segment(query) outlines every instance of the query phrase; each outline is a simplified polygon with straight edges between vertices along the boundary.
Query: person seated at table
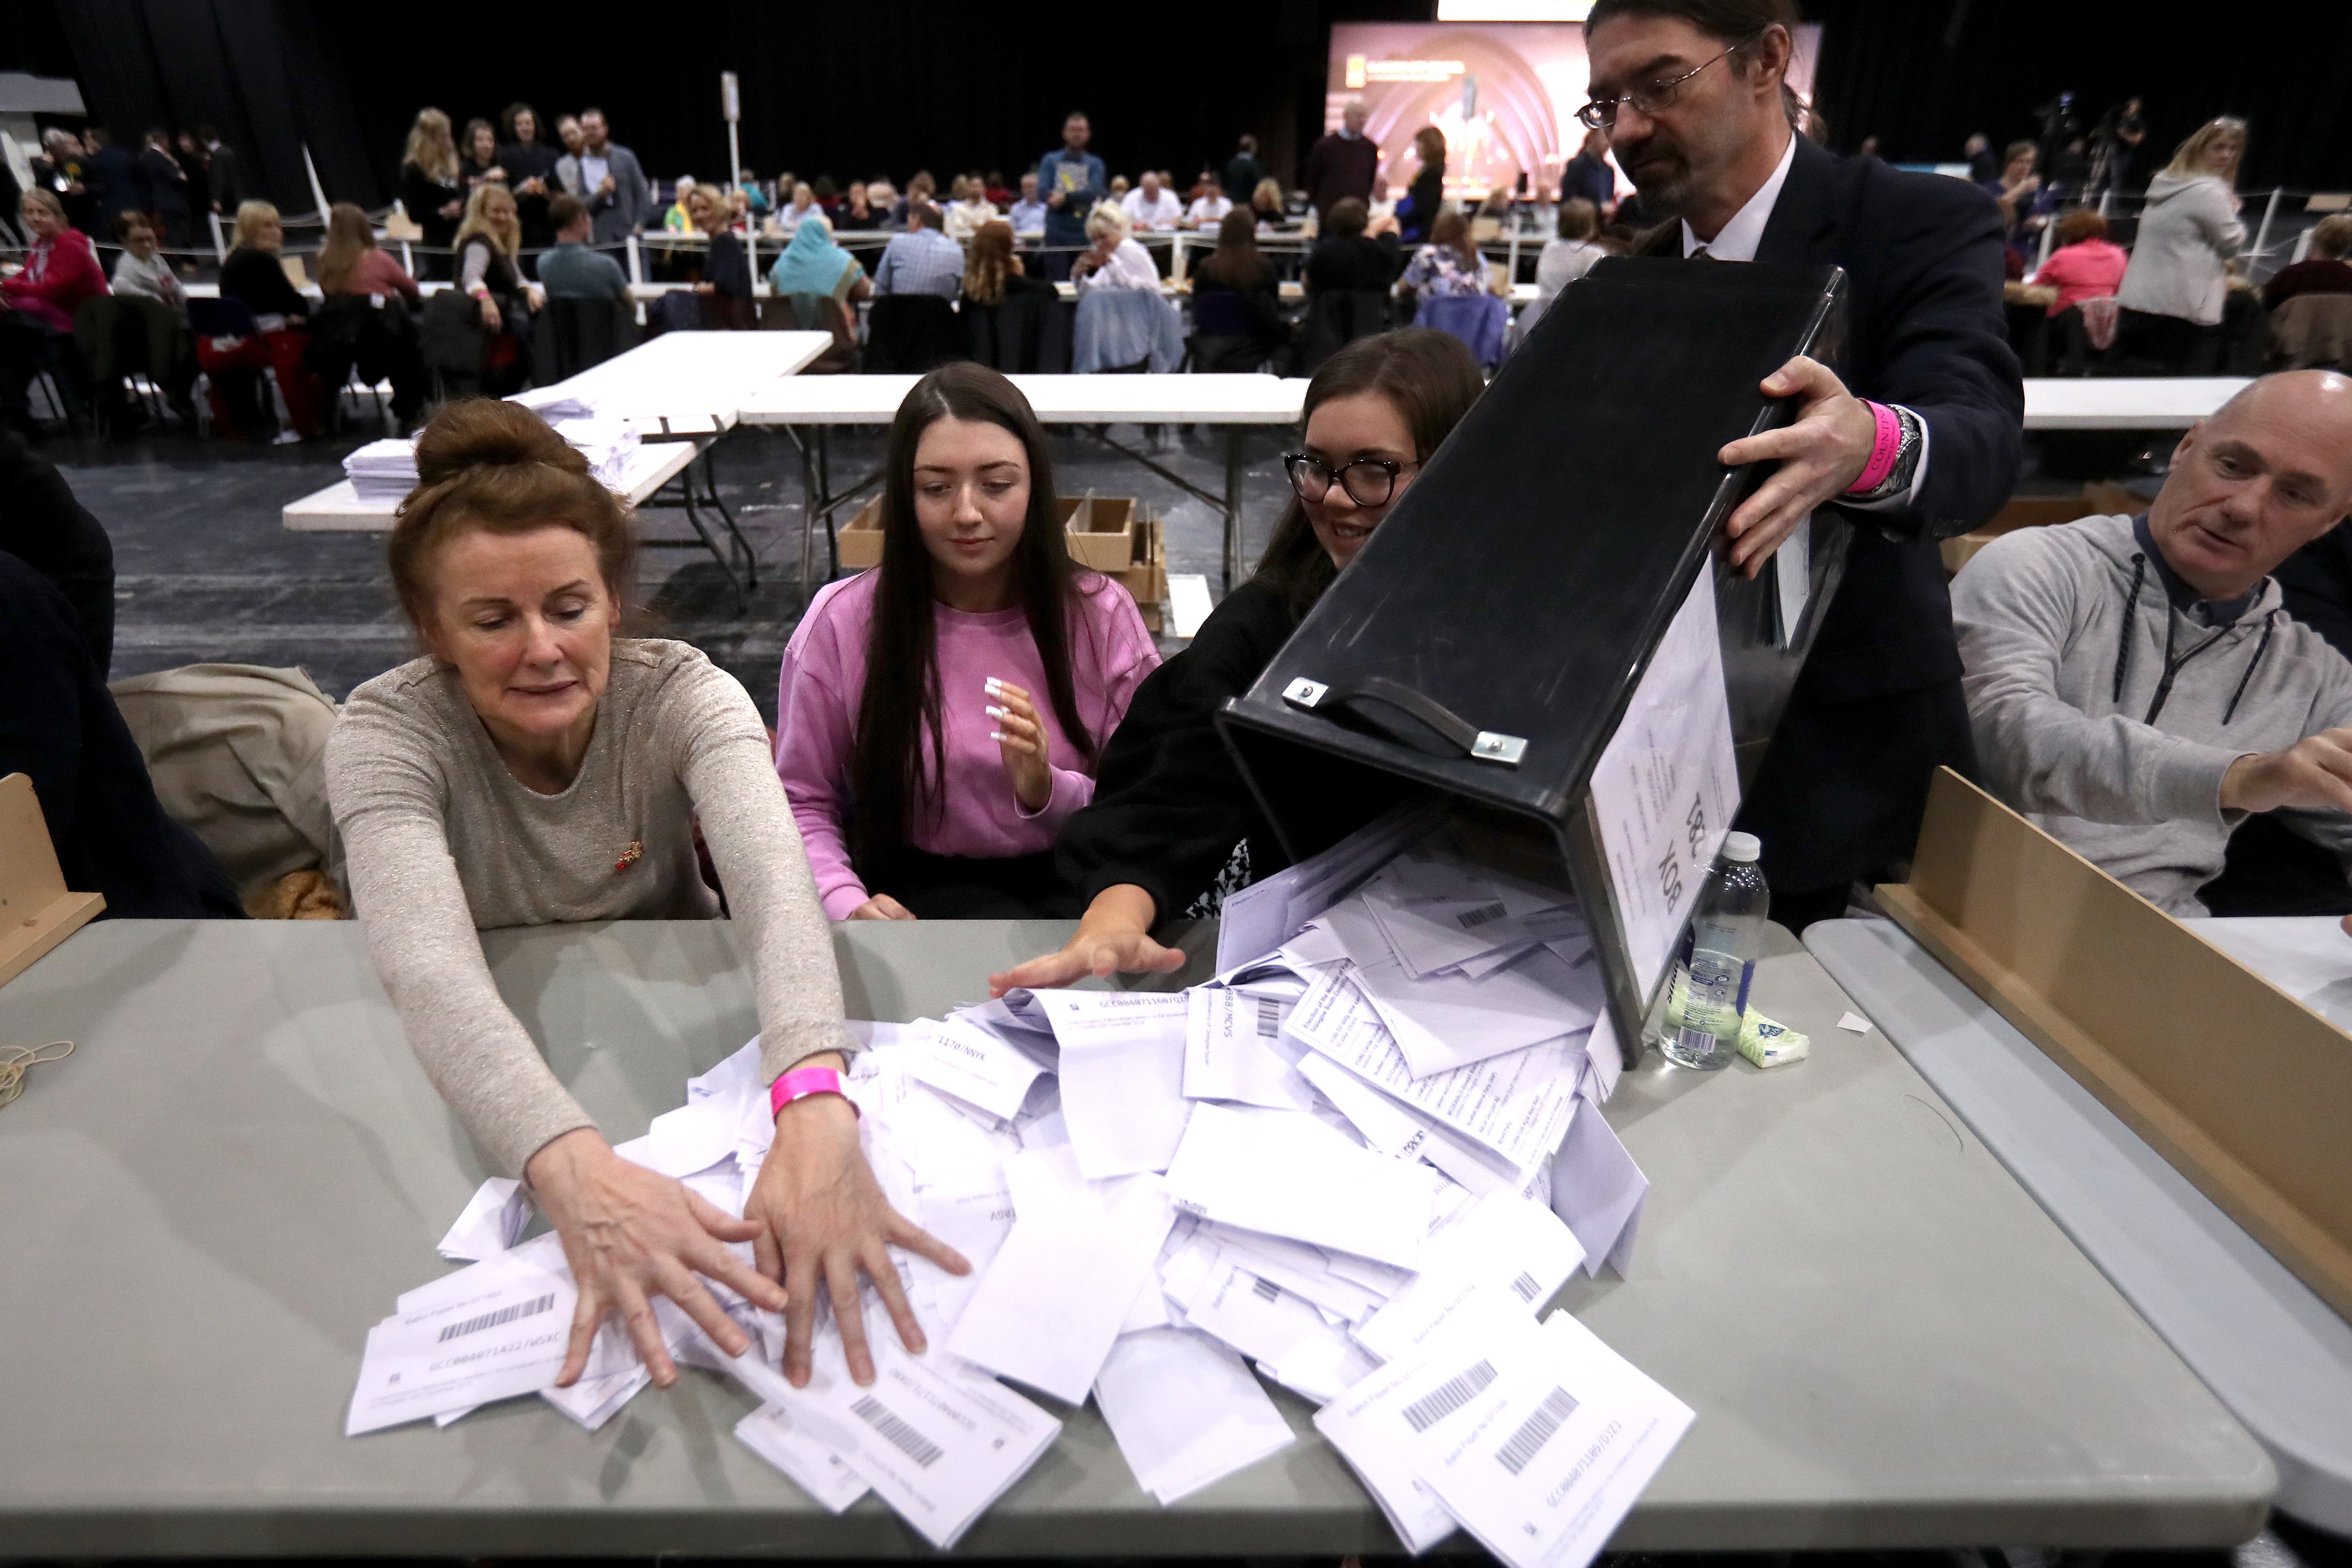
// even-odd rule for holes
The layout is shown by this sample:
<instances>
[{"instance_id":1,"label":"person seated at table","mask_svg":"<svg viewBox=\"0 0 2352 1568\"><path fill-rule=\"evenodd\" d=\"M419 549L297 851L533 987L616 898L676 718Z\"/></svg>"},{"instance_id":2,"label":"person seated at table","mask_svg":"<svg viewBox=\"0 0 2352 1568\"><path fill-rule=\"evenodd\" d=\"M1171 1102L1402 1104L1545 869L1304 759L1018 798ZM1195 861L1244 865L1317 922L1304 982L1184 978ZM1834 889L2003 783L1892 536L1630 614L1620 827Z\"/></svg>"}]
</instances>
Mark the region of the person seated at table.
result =
<instances>
[{"instance_id":1,"label":"person seated at table","mask_svg":"<svg viewBox=\"0 0 2352 1568\"><path fill-rule=\"evenodd\" d=\"M962 179L963 194L944 213L944 227L949 238L967 243L985 224L998 220L1002 214L988 198L984 175L973 174Z\"/></svg>"},{"instance_id":2,"label":"person seated at table","mask_svg":"<svg viewBox=\"0 0 2352 1568\"><path fill-rule=\"evenodd\" d=\"M456 238L458 288L476 301L484 334L482 386L496 396L520 390L529 376L532 315L542 297L522 279L520 267L520 225L513 195L503 184L488 183L475 187Z\"/></svg>"},{"instance_id":3,"label":"person seated at table","mask_svg":"<svg viewBox=\"0 0 2352 1568\"><path fill-rule=\"evenodd\" d=\"M233 229L232 247L219 268L219 296L243 303L253 316L295 432L304 439L317 436L321 428L321 394L309 370L310 300L290 280L282 263L283 227L278 208L267 201L253 199L239 205Z\"/></svg>"},{"instance_id":4,"label":"person seated at table","mask_svg":"<svg viewBox=\"0 0 2352 1568\"><path fill-rule=\"evenodd\" d=\"M865 231L878 226L879 220L870 208L866 184L853 180L847 185L835 221L839 230L848 232Z\"/></svg>"},{"instance_id":5,"label":"person seated at table","mask_svg":"<svg viewBox=\"0 0 2352 1568\"><path fill-rule=\"evenodd\" d=\"M1087 907L1078 930L1061 949L990 978L992 995L1014 987L1064 986L1092 973L1175 971L1184 959L1150 934L1164 918L1215 915L1225 895L1284 868L1284 849L1213 723L1221 704L1245 692L1401 498L1484 389L1484 375L1460 340L1430 329L1407 329L1359 339L1335 352L1314 375L1305 395L1302 448L1285 458L1294 498L1275 528L1255 575L1225 596L1188 645L1145 680L1103 754L1093 800L1065 825L1057 844L1057 870ZM1333 801L1335 814L1351 814L1359 802Z\"/></svg>"},{"instance_id":6,"label":"person seated at table","mask_svg":"<svg viewBox=\"0 0 2352 1568\"><path fill-rule=\"evenodd\" d=\"M751 274L743 246L732 229L729 191L714 184L702 184L690 193L688 203L698 229L710 238L700 266L701 279L694 284L694 291L716 299L716 314L706 311L703 325L745 331L756 325ZM809 220L823 224L822 215L812 211Z\"/></svg>"},{"instance_id":7,"label":"person seated at table","mask_svg":"<svg viewBox=\"0 0 2352 1568\"><path fill-rule=\"evenodd\" d=\"M2054 318L2066 310L2078 308L2084 300L2114 298L2128 264L2128 253L2110 241L2108 222L2094 210L2077 209L2060 218L2055 237L2057 247L2029 281L2033 285L2054 287L2057 292L2046 313Z\"/></svg>"},{"instance_id":8,"label":"person seated at table","mask_svg":"<svg viewBox=\"0 0 2352 1568\"><path fill-rule=\"evenodd\" d=\"M2352 848L2352 664L2285 609L2272 572L2299 547L2333 529L2352 507L2352 379L2326 371L2294 371L2256 380L2178 442L2163 487L2142 517L2100 516L2006 534L1977 554L1951 584L1964 686L1983 778L2004 802L2158 907L2180 916L2208 913L2199 890L2222 870L2229 834L2252 813L2276 812L2278 824L2346 858Z\"/></svg>"},{"instance_id":9,"label":"person seated at table","mask_svg":"<svg viewBox=\"0 0 2352 1568\"><path fill-rule=\"evenodd\" d=\"M625 300L628 297L627 275L611 256L590 248L593 219L589 207L580 198L567 193L554 197L548 208L557 244L539 259L538 279L546 296L551 299Z\"/></svg>"},{"instance_id":10,"label":"person seated at table","mask_svg":"<svg viewBox=\"0 0 2352 1568\"><path fill-rule=\"evenodd\" d=\"M16 212L31 244L18 270L0 280L0 422L28 435L38 435L30 415L27 390L35 372L46 366L68 365L74 314L85 300L110 291L89 237L68 225L64 204L53 191L37 187L23 192Z\"/></svg>"},{"instance_id":11,"label":"person seated at table","mask_svg":"<svg viewBox=\"0 0 2352 1568\"><path fill-rule=\"evenodd\" d=\"M1070 264L1070 278L1081 293L1096 289L1158 290L1161 280L1148 251L1129 236L1131 228L1122 210L1107 203L1088 213L1084 228L1092 247L1079 254Z\"/></svg>"},{"instance_id":12,"label":"person seated at table","mask_svg":"<svg viewBox=\"0 0 2352 1568\"><path fill-rule=\"evenodd\" d=\"M1050 300L1057 295L1054 285L1041 277L1030 277L1016 250L1014 232L1007 221L999 219L983 226L972 237L962 283L962 299L972 306L986 308L1002 304L1010 296L1033 295Z\"/></svg>"},{"instance_id":13,"label":"person seated at table","mask_svg":"<svg viewBox=\"0 0 2352 1568\"><path fill-rule=\"evenodd\" d=\"M161 254L159 237L144 214L127 211L117 216L113 226L114 237L122 247L110 281L111 292L118 296L142 296L161 301L185 316L185 296L175 273Z\"/></svg>"},{"instance_id":14,"label":"person seated at table","mask_svg":"<svg viewBox=\"0 0 2352 1568\"><path fill-rule=\"evenodd\" d=\"M935 294L951 299L960 291L965 262L963 248L945 236L941 210L927 200L915 201L908 209L905 232L894 236L886 247L876 274L875 291L880 295Z\"/></svg>"},{"instance_id":15,"label":"person seated at table","mask_svg":"<svg viewBox=\"0 0 2352 1568\"><path fill-rule=\"evenodd\" d=\"M1034 169L1022 174L1018 198L1010 205L1006 215L1018 238L1027 238L1043 236L1049 207L1039 197L1038 176Z\"/></svg>"},{"instance_id":16,"label":"person seated at table","mask_svg":"<svg viewBox=\"0 0 2352 1568\"><path fill-rule=\"evenodd\" d=\"M1385 292L1394 284L1403 266L1396 221L1391 213L1371 221L1367 205L1359 197L1345 197L1334 203L1325 216L1322 234L1309 252L1305 270L1305 285L1309 293L1364 290Z\"/></svg>"},{"instance_id":17,"label":"person seated at table","mask_svg":"<svg viewBox=\"0 0 2352 1568\"><path fill-rule=\"evenodd\" d=\"M1257 247L1255 220L1248 212L1228 211L1218 228L1216 247L1211 255L1191 268L1192 290L1196 314L1206 300L1222 294L1236 300L1249 324L1249 343L1254 353L1260 358L1286 347L1292 333L1280 308L1277 281L1273 268Z\"/></svg>"},{"instance_id":18,"label":"person seated at table","mask_svg":"<svg viewBox=\"0 0 2352 1568\"><path fill-rule=\"evenodd\" d=\"M367 384L388 379L394 387L392 409L404 430L411 426L430 389L417 337L406 307L418 301L421 290L396 259L378 247L367 214L354 204L336 203L330 207L326 239L318 258L320 289L325 300L359 300L368 304L322 305L315 323L313 360L323 379L339 385L355 365Z\"/></svg>"},{"instance_id":19,"label":"person seated at table","mask_svg":"<svg viewBox=\"0 0 2352 1568\"><path fill-rule=\"evenodd\" d=\"M1181 200L1174 192L1164 187L1159 172L1145 169L1139 176L1137 187L1125 195L1120 205L1132 230L1149 232L1172 230L1182 222L1184 208Z\"/></svg>"},{"instance_id":20,"label":"person seated at table","mask_svg":"<svg viewBox=\"0 0 2352 1568\"><path fill-rule=\"evenodd\" d=\"M835 919L1007 918L1060 913L1070 906L1052 855L1056 828L1093 796L1095 759L1160 657L1131 598L1118 583L1071 565L1055 499L1049 444L1024 395L997 371L964 361L932 371L903 400L887 438L881 566L821 590L787 645L780 683L775 763L796 817L825 911Z\"/></svg>"},{"instance_id":21,"label":"person seated at table","mask_svg":"<svg viewBox=\"0 0 2352 1568\"><path fill-rule=\"evenodd\" d=\"M787 1317L786 1376L806 1383L814 1307L829 1280L855 1377L874 1375L855 1300L858 1268L868 1272L910 1351L924 1348L886 1247L902 1246L961 1274L962 1258L891 1210L860 1153L855 1110L836 1092L814 1092L780 1105L773 1144L736 1221L665 1176L616 1157L594 1121L558 1080L495 985L476 932L484 929L624 919L716 920L723 906L698 867L698 822L751 964L765 1082L798 1069L842 1068L853 1048L828 935L760 716L741 685L688 644L617 637L634 582L631 512L536 415L501 401L471 398L443 406L419 438L417 487L402 504L389 546L390 575L404 613L426 653L354 690L328 744L325 773L354 899L374 963L422 1066L495 1168L522 1176L559 1235L581 1291L561 1386L581 1374L595 1327L616 1311L657 1385L676 1378L646 1298L666 1295L732 1354L750 1344L695 1277L708 1277ZM748 1240L753 1265L729 1249Z\"/></svg>"},{"instance_id":22,"label":"person seated at table","mask_svg":"<svg viewBox=\"0 0 2352 1568\"><path fill-rule=\"evenodd\" d=\"M696 185L695 178L689 174L681 174L673 185L673 202L663 212L661 227L666 233L696 233L688 198Z\"/></svg>"},{"instance_id":23,"label":"person seated at table","mask_svg":"<svg viewBox=\"0 0 2352 1568\"><path fill-rule=\"evenodd\" d=\"M770 278L772 291L780 297L804 293L828 297L849 305L870 297L874 289L856 257L834 242L831 224L820 215L803 220L772 266Z\"/></svg>"},{"instance_id":24,"label":"person seated at table","mask_svg":"<svg viewBox=\"0 0 2352 1568\"><path fill-rule=\"evenodd\" d=\"M1285 209L1281 187L1277 181L1268 176L1260 180L1252 193L1250 209L1256 222L1264 231L1270 231L1286 226L1288 221Z\"/></svg>"},{"instance_id":25,"label":"person seated at table","mask_svg":"<svg viewBox=\"0 0 2352 1568\"><path fill-rule=\"evenodd\" d=\"M1199 177L1200 191L1186 210L1184 221L1188 227L1202 230L1215 230L1228 213L1234 210L1233 201L1223 194L1219 174L1205 169Z\"/></svg>"},{"instance_id":26,"label":"person seated at table","mask_svg":"<svg viewBox=\"0 0 2352 1568\"><path fill-rule=\"evenodd\" d=\"M397 297L414 305L421 301L420 289L398 260L379 246L365 211L352 204L339 203L331 205L324 243L318 256L319 283L323 297L367 296Z\"/></svg>"},{"instance_id":27,"label":"person seated at table","mask_svg":"<svg viewBox=\"0 0 2352 1568\"><path fill-rule=\"evenodd\" d=\"M764 227L769 236L788 239L806 218L824 216L817 204L814 187L806 182L796 182L790 189L786 203L768 216Z\"/></svg>"},{"instance_id":28,"label":"person seated at table","mask_svg":"<svg viewBox=\"0 0 2352 1568\"><path fill-rule=\"evenodd\" d=\"M1470 237L1468 222L1458 210L1450 209L1440 214L1433 226L1429 243L1421 247L1404 269L1402 281L1419 299L1473 297L1496 291L1486 266Z\"/></svg>"},{"instance_id":29,"label":"person seated at table","mask_svg":"<svg viewBox=\"0 0 2352 1568\"><path fill-rule=\"evenodd\" d=\"M2312 228L2306 258L2281 268L2263 288L2264 307L2273 310L2286 300L2305 293L2352 293L2352 266L2343 258L2352 247L2352 213L2333 213Z\"/></svg>"}]
</instances>

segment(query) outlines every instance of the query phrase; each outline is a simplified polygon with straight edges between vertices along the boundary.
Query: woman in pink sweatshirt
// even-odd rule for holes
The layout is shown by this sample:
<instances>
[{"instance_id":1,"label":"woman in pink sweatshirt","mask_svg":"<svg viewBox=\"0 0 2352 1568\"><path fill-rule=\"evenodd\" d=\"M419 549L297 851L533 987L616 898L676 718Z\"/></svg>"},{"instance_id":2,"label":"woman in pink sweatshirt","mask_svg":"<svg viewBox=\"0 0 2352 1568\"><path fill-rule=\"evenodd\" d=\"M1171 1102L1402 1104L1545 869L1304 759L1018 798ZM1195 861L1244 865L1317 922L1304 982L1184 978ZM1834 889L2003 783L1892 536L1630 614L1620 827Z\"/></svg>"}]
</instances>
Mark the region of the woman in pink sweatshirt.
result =
<instances>
[{"instance_id":1,"label":"woman in pink sweatshirt","mask_svg":"<svg viewBox=\"0 0 2352 1568\"><path fill-rule=\"evenodd\" d=\"M992 918L1057 912L1067 900L1050 853L1060 823L1092 798L1094 760L1160 656L1123 586L1070 563L1055 508L1048 444L1024 396L998 372L961 362L927 374L903 401L889 432L885 462L882 566L822 590L787 644L779 687L777 760L826 913L835 919Z\"/></svg>"}]
</instances>

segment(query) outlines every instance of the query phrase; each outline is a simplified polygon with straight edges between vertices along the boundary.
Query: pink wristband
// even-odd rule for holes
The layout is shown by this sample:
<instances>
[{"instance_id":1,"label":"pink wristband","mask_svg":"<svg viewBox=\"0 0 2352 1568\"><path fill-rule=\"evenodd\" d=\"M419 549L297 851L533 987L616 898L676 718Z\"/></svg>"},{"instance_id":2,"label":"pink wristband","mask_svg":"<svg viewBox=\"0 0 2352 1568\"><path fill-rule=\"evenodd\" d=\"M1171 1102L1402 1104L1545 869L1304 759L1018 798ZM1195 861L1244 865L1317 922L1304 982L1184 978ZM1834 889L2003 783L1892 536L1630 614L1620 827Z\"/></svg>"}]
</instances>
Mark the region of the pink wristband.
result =
<instances>
[{"instance_id":1,"label":"pink wristband","mask_svg":"<svg viewBox=\"0 0 2352 1568\"><path fill-rule=\"evenodd\" d=\"M807 1068L786 1071L772 1083L771 1090L772 1115L780 1113L784 1107L799 1100L820 1094L837 1094L849 1100L839 1071L829 1068ZM850 1100L853 1110L856 1110L855 1100Z\"/></svg>"},{"instance_id":2,"label":"pink wristband","mask_svg":"<svg viewBox=\"0 0 2352 1568\"><path fill-rule=\"evenodd\" d=\"M1902 425L1899 417L1889 406L1870 401L1867 405L1874 416L1876 428L1872 452L1864 470L1845 490L1848 495L1864 494L1877 489L1892 471L1901 450Z\"/></svg>"}]
</instances>

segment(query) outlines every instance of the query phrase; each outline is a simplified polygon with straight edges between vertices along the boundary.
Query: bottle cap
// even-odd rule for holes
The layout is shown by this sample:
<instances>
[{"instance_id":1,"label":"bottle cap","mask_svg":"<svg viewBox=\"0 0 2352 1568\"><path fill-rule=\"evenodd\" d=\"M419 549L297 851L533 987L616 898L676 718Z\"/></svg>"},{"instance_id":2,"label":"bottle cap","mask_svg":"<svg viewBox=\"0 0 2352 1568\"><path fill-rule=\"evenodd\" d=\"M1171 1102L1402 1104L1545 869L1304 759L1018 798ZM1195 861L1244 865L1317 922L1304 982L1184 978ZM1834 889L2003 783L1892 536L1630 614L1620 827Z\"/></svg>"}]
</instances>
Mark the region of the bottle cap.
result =
<instances>
[{"instance_id":1,"label":"bottle cap","mask_svg":"<svg viewBox=\"0 0 2352 1568\"><path fill-rule=\"evenodd\" d=\"M1734 862L1748 863L1757 861L1760 855L1760 842L1755 835L1734 831L1726 835L1721 852L1724 858Z\"/></svg>"}]
</instances>

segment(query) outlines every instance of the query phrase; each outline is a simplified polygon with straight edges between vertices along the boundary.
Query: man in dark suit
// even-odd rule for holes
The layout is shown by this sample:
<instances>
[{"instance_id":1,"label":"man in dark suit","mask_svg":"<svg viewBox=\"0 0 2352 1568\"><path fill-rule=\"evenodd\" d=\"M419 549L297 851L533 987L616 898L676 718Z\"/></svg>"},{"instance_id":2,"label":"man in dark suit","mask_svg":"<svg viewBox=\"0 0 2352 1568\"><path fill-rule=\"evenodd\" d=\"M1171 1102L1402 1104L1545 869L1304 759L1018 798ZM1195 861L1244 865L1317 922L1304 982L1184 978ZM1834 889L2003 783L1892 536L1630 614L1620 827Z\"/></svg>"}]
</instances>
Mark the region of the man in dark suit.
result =
<instances>
[{"instance_id":1,"label":"man in dark suit","mask_svg":"<svg viewBox=\"0 0 2352 1568\"><path fill-rule=\"evenodd\" d=\"M82 138L89 152L86 178L94 197L92 237L112 243L112 223L122 211L149 212L154 205L147 180L131 150L116 144L103 127L93 124L86 129Z\"/></svg>"},{"instance_id":2,"label":"man in dark suit","mask_svg":"<svg viewBox=\"0 0 2352 1568\"><path fill-rule=\"evenodd\" d=\"M197 128L196 138L205 150L210 209L232 220L246 195L237 155L233 148L221 142L210 126Z\"/></svg>"},{"instance_id":3,"label":"man in dark suit","mask_svg":"<svg viewBox=\"0 0 2352 1568\"><path fill-rule=\"evenodd\" d=\"M1875 160L1842 160L1791 131L1802 109L1786 85L1796 17L1790 0L1597 0L1585 25L1592 98L1587 121L1610 131L1612 151L1648 210L1669 220L1643 247L1650 254L1784 264L1835 263L1847 272L1846 380L1811 359L1794 359L1763 384L1767 394L1798 400L1790 426L1726 447L1723 463L1778 462L1779 467L1727 520L1730 561L1750 576L1816 508L1833 506L1852 523L1845 571L1738 821L1760 837L1777 917L1793 928L1841 912L1851 884L1894 876L1913 853L1929 778L1939 764L1972 773L1975 761L1938 541L1975 527L2008 500L2021 459L2022 385L2004 330L2002 230L1996 205L1964 181L1900 173Z\"/></svg>"}]
</instances>

